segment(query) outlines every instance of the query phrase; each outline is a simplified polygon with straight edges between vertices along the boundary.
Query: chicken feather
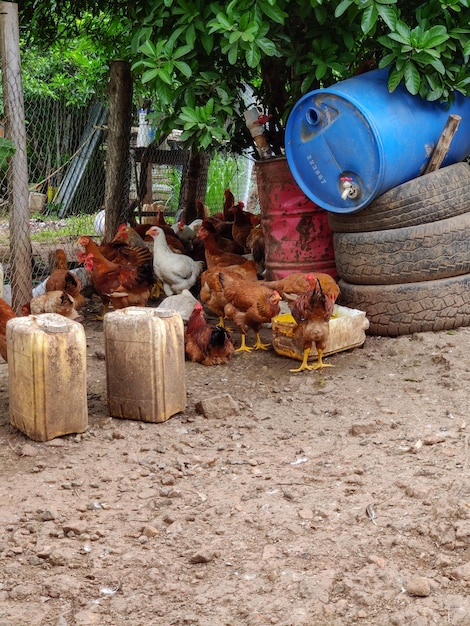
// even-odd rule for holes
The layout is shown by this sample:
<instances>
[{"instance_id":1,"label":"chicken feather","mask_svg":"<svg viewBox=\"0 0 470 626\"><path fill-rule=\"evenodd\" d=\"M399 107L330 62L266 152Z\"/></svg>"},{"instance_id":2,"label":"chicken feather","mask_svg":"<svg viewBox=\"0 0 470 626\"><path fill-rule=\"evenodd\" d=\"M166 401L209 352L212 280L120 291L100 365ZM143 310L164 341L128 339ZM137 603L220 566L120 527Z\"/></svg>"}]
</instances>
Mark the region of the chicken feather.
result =
<instances>
[{"instance_id":1,"label":"chicken feather","mask_svg":"<svg viewBox=\"0 0 470 626\"><path fill-rule=\"evenodd\" d=\"M201 287L199 295L200 300L206 305L209 310L216 314L219 318L219 325L224 327L224 308L227 302L222 285L219 279L219 273L225 274L229 274L237 278L253 281L257 281L257 269L255 261L248 260L244 264L229 266L215 266L204 271L201 276Z\"/></svg>"},{"instance_id":2,"label":"chicken feather","mask_svg":"<svg viewBox=\"0 0 470 626\"><path fill-rule=\"evenodd\" d=\"M253 349L267 349L268 345L261 342L259 331L264 323L270 323L273 317L279 314L280 310L279 302L281 298L278 292L265 286L260 282L254 282L235 278L230 275L221 273L219 275L219 280L222 284L227 303L224 308L224 313L237 327L241 335L241 345L236 351L249 351ZM256 342L253 347L246 346L246 334L250 328L255 332Z\"/></svg>"},{"instance_id":3,"label":"chicken feather","mask_svg":"<svg viewBox=\"0 0 470 626\"><path fill-rule=\"evenodd\" d=\"M314 287L299 295L296 299L290 306L292 315L297 324L294 331L294 335L302 347L303 351L303 359L301 365L295 369L291 369L292 372L297 372L314 369L320 369L331 366L331 364L324 364L322 358L323 352L326 346L329 335L329 321L334 309L334 302L331 296L325 293L322 288L320 280L317 279ZM317 363L313 365L308 365L308 359L310 351L314 343L316 347L318 355Z\"/></svg>"},{"instance_id":4,"label":"chicken feather","mask_svg":"<svg viewBox=\"0 0 470 626\"><path fill-rule=\"evenodd\" d=\"M230 335L225 328L208 324L205 318L203 308L199 301L194 308L189 320L185 334L185 353L188 360L200 363L207 366L224 364L230 360L234 351L234 347Z\"/></svg>"},{"instance_id":5,"label":"chicken feather","mask_svg":"<svg viewBox=\"0 0 470 626\"><path fill-rule=\"evenodd\" d=\"M16 317L15 313L11 307L4 299L0 298L0 354L6 362L7 360L7 351L6 332L6 328L7 322L11 319Z\"/></svg>"},{"instance_id":6,"label":"chicken feather","mask_svg":"<svg viewBox=\"0 0 470 626\"><path fill-rule=\"evenodd\" d=\"M82 282L79 276L69 270L66 256L64 250L60 248L55 250L54 255L54 268L47 280L45 284L46 292L57 291L64 291L72 297L74 302L74 307L78 312L82 309L84 302L84 297L81 292L82 286Z\"/></svg>"},{"instance_id":7,"label":"chicken feather","mask_svg":"<svg viewBox=\"0 0 470 626\"><path fill-rule=\"evenodd\" d=\"M103 314L97 319L102 319L107 311L110 301L115 309L121 309L130 306L145 306L150 296L150 289L153 285L152 256L148 248L139 248L125 247L121 250L122 258L126 260L127 264L118 264L109 260L101 254L99 247L90 237L82 236L77 242L85 248L85 255L81 250L78 257L85 265L90 272L93 284L103 303L104 307Z\"/></svg>"},{"instance_id":8,"label":"chicken feather","mask_svg":"<svg viewBox=\"0 0 470 626\"><path fill-rule=\"evenodd\" d=\"M338 297L340 292L338 284L333 277L326 273L309 272L305 273L293 273L288 275L281 279L269 281L264 281L265 286L278 290L283 299L289 302L293 302L299 295L313 288L316 288L316 280L320 282L323 293L331 298L334 303Z\"/></svg>"},{"instance_id":9,"label":"chicken feather","mask_svg":"<svg viewBox=\"0 0 470 626\"><path fill-rule=\"evenodd\" d=\"M162 282L164 291L167 296L180 293L185 289L189 289L194 285L204 266L203 261L195 261L189 256L182 254L176 254L171 251L167 243L163 230L159 227L153 226L147 232L154 240L154 250L153 263L155 275Z\"/></svg>"}]
</instances>

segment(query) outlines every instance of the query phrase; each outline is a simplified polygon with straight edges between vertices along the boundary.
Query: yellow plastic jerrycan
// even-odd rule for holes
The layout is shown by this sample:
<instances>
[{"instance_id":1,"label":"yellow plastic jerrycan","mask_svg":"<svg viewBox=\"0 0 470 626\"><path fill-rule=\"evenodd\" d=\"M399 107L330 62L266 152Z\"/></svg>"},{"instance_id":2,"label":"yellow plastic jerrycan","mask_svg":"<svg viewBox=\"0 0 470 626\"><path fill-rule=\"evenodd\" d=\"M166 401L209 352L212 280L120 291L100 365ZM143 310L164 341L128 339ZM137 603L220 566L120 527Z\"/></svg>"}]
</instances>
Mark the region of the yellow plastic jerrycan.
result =
<instances>
[{"instance_id":1,"label":"yellow plastic jerrycan","mask_svg":"<svg viewBox=\"0 0 470 626\"><path fill-rule=\"evenodd\" d=\"M149 422L163 422L173 415L186 409L185 357L184 352L184 325L181 315L174 310L164 311L142 307L128 307L124 309L110 312L105 315L104 322L108 407L111 416Z\"/></svg>"},{"instance_id":2,"label":"yellow plastic jerrycan","mask_svg":"<svg viewBox=\"0 0 470 626\"><path fill-rule=\"evenodd\" d=\"M88 426L87 392L86 383L86 340L84 328L81 324L55 313L43 313L45 314L14 318L7 323L6 338L7 339L10 412L10 423L30 438L37 441L46 441L68 434L84 432Z\"/></svg>"}]
</instances>

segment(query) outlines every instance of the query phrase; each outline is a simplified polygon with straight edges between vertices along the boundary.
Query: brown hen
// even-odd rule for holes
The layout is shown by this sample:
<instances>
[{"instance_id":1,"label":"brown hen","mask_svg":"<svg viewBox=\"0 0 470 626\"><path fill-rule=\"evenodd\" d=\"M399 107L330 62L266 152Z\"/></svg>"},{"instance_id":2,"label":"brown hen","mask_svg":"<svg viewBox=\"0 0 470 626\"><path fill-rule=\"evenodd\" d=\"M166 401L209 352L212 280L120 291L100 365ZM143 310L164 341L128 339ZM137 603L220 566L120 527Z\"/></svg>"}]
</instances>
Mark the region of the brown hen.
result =
<instances>
[{"instance_id":1,"label":"brown hen","mask_svg":"<svg viewBox=\"0 0 470 626\"><path fill-rule=\"evenodd\" d=\"M241 345L236 351L249 351L253 349L266 349L271 344L262 344L259 332L264 323L270 323L273 317L279 314L280 310L279 302L281 298L278 292L267 287L260 283L235 278L227 274L219 273L219 279L222 285L227 303L224 308L224 315L235 324L241 334ZM246 346L246 334L250 328L255 332L256 342L253 348Z\"/></svg>"},{"instance_id":2,"label":"brown hen","mask_svg":"<svg viewBox=\"0 0 470 626\"><path fill-rule=\"evenodd\" d=\"M234 219L232 227L232 236L235 242L242 248L244 252L248 252L249 250L247 246L247 239L254 225L254 220L252 214L244 210L244 202L239 202L230 209L234 216Z\"/></svg>"},{"instance_id":3,"label":"brown hen","mask_svg":"<svg viewBox=\"0 0 470 626\"><path fill-rule=\"evenodd\" d=\"M212 227L209 223L203 222L199 230L198 237L203 240L207 269L216 266L225 266L245 263L247 259L240 254L235 253L222 249L218 243Z\"/></svg>"},{"instance_id":4,"label":"brown hen","mask_svg":"<svg viewBox=\"0 0 470 626\"><path fill-rule=\"evenodd\" d=\"M308 273L294 273L278 280L268 281L264 281L265 286L278 290L284 300L292 302L296 299L298 295L305 293L308 290L316 287L316 279L320 282L323 293L329 297L334 304L340 292L339 287L334 278L325 273L316 273L310 272Z\"/></svg>"},{"instance_id":5,"label":"brown hen","mask_svg":"<svg viewBox=\"0 0 470 626\"><path fill-rule=\"evenodd\" d=\"M303 359L301 364L298 368L289 370L293 372L299 372L304 370L319 369L330 366L332 364L325 364L322 360L322 355L327 343L329 335L329 321L334 309L334 302L331 297L324 293L320 280L317 279L314 287L299 295L296 299L290 306L292 315L297 324L293 334L302 347L303 351ZM308 357L313 344L315 344L318 355L317 363L313 365L308 365Z\"/></svg>"},{"instance_id":6,"label":"brown hen","mask_svg":"<svg viewBox=\"0 0 470 626\"><path fill-rule=\"evenodd\" d=\"M54 264L54 268L45 284L46 292L57 291L63 291L72 297L75 309L79 312L82 308L84 303L84 297L81 292L82 286L82 281L77 275L68 269L68 264L66 255L64 249L56 249L54 255L55 259Z\"/></svg>"},{"instance_id":7,"label":"brown hen","mask_svg":"<svg viewBox=\"0 0 470 626\"><path fill-rule=\"evenodd\" d=\"M212 326L206 322L202 305L199 301L195 306L191 315L188 321L184 339L186 356L190 361L200 363L207 366L224 364L231 359L234 351L234 347L230 335L224 327L220 326Z\"/></svg>"},{"instance_id":8,"label":"brown hen","mask_svg":"<svg viewBox=\"0 0 470 626\"><path fill-rule=\"evenodd\" d=\"M79 259L90 273L94 287L103 302L104 309L100 319L102 319L107 311L110 303L116 309L121 309L130 306L145 306L150 296L150 290L154 282L153 273L153 259L152 254L148 248L138 248L126 247L124 259L126 263L119 264L108 260L100 251L99 246L89 237L83 236L79 238L78 243L85 248L85 253L79 252Z\"/></svg>"},{"instance_id":9,"label":"brown hen","mask_svg":"<svg viewBox=\"0 0 470 626\"><path fill-rule=\"evenodd\" d=\"M252 281L257 281L257 270L256 263L250 260L241 265L225 266L215 266L204 271L201 276L201 287L199 295L200 300L206 305L209 310L216 314L219 318L219 325L224 327L224 319L225 315L224 308L227 302L219 276L219 274L229 274L234 277Z\"/></svg>"},{"instance_id":10,"label":"brown hen","mask_svg":"<svg viewBox=\"0 0 470 626\"><path fill-rule=\"evenodd\" d=\"M23 315L27 315L31 314L36 315L46 313L55 313L67 317L76 321L82 321L83 317L79 314L74 305L74 300L72 296L64 291L60 290L53 290L37 296L33 297L30 302L22 306L22 311Z\"/></svg>"}]
</instances>

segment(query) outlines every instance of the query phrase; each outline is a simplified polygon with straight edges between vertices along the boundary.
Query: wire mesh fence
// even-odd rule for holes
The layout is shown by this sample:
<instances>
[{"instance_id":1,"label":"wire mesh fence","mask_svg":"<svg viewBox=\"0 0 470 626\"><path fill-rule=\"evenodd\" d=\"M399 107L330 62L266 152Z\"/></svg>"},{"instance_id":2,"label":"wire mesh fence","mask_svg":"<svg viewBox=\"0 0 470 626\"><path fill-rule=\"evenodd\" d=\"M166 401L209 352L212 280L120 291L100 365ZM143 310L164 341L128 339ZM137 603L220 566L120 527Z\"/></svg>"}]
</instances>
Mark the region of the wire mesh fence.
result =
<instances>
[{"instance_id":1,"label":"wire mesh fence","mask_svg":"<svg viewBox=\"0 0 470 626\"><path fill-rule=\"evenodd\" d=\"M24 96L19 55L11 54L19 46L10 23L2 26L2 122L0 126L0 199L0 269L3 273L2 294L17 312L41 286L50 273L54 252L58 247L64 250L71 268L78 266L78 237L85 234L93 236L98 243L104 232L103 211L106 179L107 103L91 100L80 106L69 106L65 100L57 100L50 97ZM128 171L130 216L137 222L154 224L156 205L170 223L184 210L185 176L189 155L180 144L176 132L159 146L146 140L142 146L141 130L144 119L136 110L131 136ZM258 211L253 171L253 161L250 156L236 156L222 151L207 158L207 173L201 188L201 198L212 214L223 210L224 190L228 187L253 213ZM14 23L15 15L6 17ZM10 138L14 146L14 153L9 143ZM12 39L5 36L13 31Z\"/></svg>"}]
</instances>

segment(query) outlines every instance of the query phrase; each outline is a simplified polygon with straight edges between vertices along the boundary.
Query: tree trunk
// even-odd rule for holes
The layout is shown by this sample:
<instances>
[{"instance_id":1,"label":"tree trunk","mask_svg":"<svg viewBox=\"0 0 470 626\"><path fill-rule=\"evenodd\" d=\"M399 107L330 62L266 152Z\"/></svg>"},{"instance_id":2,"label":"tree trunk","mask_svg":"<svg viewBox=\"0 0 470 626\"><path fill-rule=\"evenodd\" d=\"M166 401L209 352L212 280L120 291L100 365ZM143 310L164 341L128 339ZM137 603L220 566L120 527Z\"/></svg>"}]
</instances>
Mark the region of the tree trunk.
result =
<instances>
[{"instance_id":1,"label":"tree trunk","mask_svg":"<svg viewBox=\"0 0 470 626\"><path fill-rule=\"evenodd\" d=\"M278 59L274 59L270 58L261 62L261 69L262 81L266 90L264 105L272 116L265 125L266 131L266 137L275 155L278 156L282 154L282 149L284 146L284 129L281 121L286 109L287 96L283 74L283 62Z\"/></svg>"},{"instance_id":2,"label":"tree trunk","mask_svg":"<svg viewBox=\"0 0 470 626\"><path fill-rule=\"evenodd\" d=\"M186 181L181 181L185 186L185 211L184 218L186 223L190 223L197 218L196 205L196 198L204 202L207 186L207 172L209 163L209 159L206 154L198 152L192 152L188 167Z\"/></svg>"},{"instance_id":3,"label":"tree trunk","mask_svg":"<svg viewBox=\"0 0 470 626\"><path fill-rule=\"evenodd\" d=\"M114 236L120 223L128 218L130 178L130 167L129 154L132 114L132 83L130 65L127 61L118 60L111 62L110 71L110 79L108 87L109 103L109 109L106 162L105 203L105 226L104 241L110 241Z\"/></svg>"},{"instance_id":4,"label":"tree trunk","mask_svg":"<svg viewBox=\"0 0 470 626\"><path fill-rule=\"evenodd\" d=\"M201 160L199 178L197 188L197 198L205 203L206 197L208 177L208 173L210 162L210 156L206 153L201 153Z\"/></svg>"}]
</instances>

